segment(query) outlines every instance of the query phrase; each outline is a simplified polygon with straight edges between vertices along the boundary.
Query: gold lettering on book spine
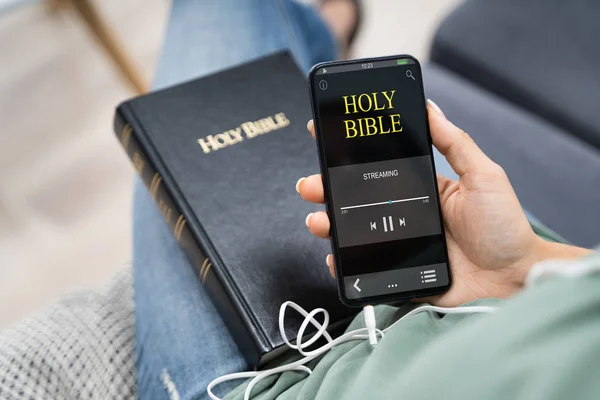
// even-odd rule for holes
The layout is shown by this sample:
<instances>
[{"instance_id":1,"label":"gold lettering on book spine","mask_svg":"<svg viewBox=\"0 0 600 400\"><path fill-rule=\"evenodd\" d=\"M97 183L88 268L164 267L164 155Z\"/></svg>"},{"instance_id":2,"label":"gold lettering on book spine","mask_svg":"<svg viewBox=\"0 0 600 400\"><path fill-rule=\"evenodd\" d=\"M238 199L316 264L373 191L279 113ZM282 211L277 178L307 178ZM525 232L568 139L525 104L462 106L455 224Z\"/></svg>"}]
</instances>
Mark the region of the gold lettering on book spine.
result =
<instances>
[{"instance_id":1,"label":"gold lettering on book spine","mask_svg":"<svg viewBox=\"0 0 600 400\"><path fill-rule=\"evenodd\" d=\"M167 202L163 199L159 199L158 203L157 205L160 211L169 226L171 223L171 219L172 211L171 207L168 206Z\"/></svg>"},{"instance_id":2,"label":"gold lettering on book spine","mask_svg":"<svg viewBox=\"0 0 600 400\"><path fill-rule=\"evenodd\" d=\"M184 219L179 228L179 231L176 236L176 239L179 241L181 238L184 227L187 221Z\"/></svg>"},{"instance_id":3,"label":"gold lettering on book spine","mask_svg":"<svg viewBox=\"0 0 600 400\"><path fill-rule=\"evenodd\" d=\"M186 223L186 221L182 214L180 215L175 225L173 234L178 241L180 240L182 235L183 229Z\"/></svg>"},{"instance_id":4,"label":"gold lettering on book spine","mask_svg":"<svg viewBox=\"0 0 600 400\"><path fill-rule=\"evenodd\" d=\"M126 124L123 129L121 135L121 143L126 152L128 149L132 132L132 127L128 124Z\"/></svg>"},{"instance_id":5,"label":"gold lettering on book spine","mask_svg":"<svg viewBox=\"0 0 600 400\"><path fill-rule=\"evenodd\" d=\"M150 185L148 189L150 193L151 195L155 184L155 181L158 179L159 175L158 173L155 173L150 184Z\"/></svg>"},{"instance_id":6,"label":"gold lettering on book spine","mask_svg":"<svg viewBox=\"0 0 600 400\"><path fill-rule=\"evenodd\" d=\"M156 200L158 189L162 180L162 179L158 173L155 173L150 186L149 191L153 200L156 201Z\"/></svg>"},{"instance_id":7,"label":"gold lettering on book spine","mask_svg":"<svg viewBox=\"0 0 600 400\"><path fill-rule=\"evenodd\" d=\"M204 268L208 265L210 259L206 258L205 259L203 262L199 272L199 276L198 276L201 280L202 276L203 272L204 272Z\"/></svg>"},{"instance_id":8,"label":"gold lettering on book spine","mask_svg":"<svg viewBox=\"0 0 600 400\"><path fill-rule=\"evenodd\" d=\"M209 261L202 275L201 280L201 284L204 285L208 272L210 269L212 265Z\"/></svg>"},{"instance_id":9,"label":"gold lettering on book spine","mask_svg":"<svg viewBox=\"0 0 600 400\"><path fill-rule=\"evenodd\" d=\"M204 284L208 271L211 267L212 265L207 257L205 259L200 269L199 276L200 279L202 284Z\"/></svg>"},{"instance_id":10,"label":"gold lettering on book spine","mask_svg":"<svg viewBox=\"0 0 600 400\"><path fill-rule=\"evenodd\" d=\"M178 230L179 226L179 225L182 221L184 217L182 216L184 215L180 215L177 220L174 229L173 234L176 238L176 234Z\"/></svg>"},{"instance_id":11,"label":"gold lettering on book spine","mask_svg":"<svg viewBox=\"0 0 600 400\"><path fill-rule=\"evenodd\" d=\"M132 158L132 162L135 170L140 176L143 175L144 162L143 158L138 152L134 152Z\"/></svg>"}]
</instances>

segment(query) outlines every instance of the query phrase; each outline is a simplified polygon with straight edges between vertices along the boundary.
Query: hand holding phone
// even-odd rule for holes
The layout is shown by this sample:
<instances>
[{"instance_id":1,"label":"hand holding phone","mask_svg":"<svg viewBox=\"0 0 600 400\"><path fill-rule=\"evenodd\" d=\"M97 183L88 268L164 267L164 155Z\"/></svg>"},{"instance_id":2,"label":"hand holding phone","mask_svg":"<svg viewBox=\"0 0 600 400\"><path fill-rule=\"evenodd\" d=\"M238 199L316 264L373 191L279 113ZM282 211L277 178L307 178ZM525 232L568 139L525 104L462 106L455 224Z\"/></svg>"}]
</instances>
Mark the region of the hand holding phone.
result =
<instances>
[{"instance_id":1,"label":"hand holding phone","mask_svg":"<svg viewBox=\"0 0 600 400\"><path fill-rule=\"evenodd\" d=\"M505 297L519 288L528 269L537 259L542 242L532 231L508 180L502 169L488 158L466 134L448 121L441 112L429 107L429 120L433 142L459 176L459 182L440 177L441 206L450 235L447 240L453 269L454 283L451 290L436 298L436 304L444 306L455 306L482 297ZM326 176L314 175L302 181L299 190L304 199L319 203L327 200L329 212L331 202L323 185L327 183ZM336 236L333 222L330 229L329 218L324 212L314 213L309 222L310 231L321 237ZM343 282L340 278L341 267L337 256L335 269L342 299ZM372 303L390 299L384 294L368 299ZM402 256L402 247L390 246L389 252L398 252L398 257ZM411 70L412 77L420 79L420 68L417 75ZM321 129L320 135L325 135L330 131ZM406 293L399 292L397 298L405 297ZM333 253L336 254L336 246L332 240ZM359 302L344 302L355 304L367 304ZM421 105L425 110L424 100ZM327 89L331 88L331 81Z\"/></svg>"}]
</instances>

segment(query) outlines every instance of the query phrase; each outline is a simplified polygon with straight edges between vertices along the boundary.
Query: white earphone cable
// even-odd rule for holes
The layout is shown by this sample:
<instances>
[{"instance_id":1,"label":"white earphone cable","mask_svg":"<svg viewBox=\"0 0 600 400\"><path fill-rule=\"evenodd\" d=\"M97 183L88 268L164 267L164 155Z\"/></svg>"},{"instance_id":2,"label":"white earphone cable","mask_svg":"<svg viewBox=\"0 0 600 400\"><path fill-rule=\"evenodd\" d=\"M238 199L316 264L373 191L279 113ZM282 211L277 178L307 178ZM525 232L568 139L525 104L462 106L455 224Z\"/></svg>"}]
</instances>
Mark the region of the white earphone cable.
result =
<instances>
[{"instance_id":1,"label":"white earphone cable","mask_svg":"<svg viewBox=\"0 0 600 400\"><path fill-rule=\"evenodd\" d=\"M369 340L372 345L377 344L377 337L383 338L386 332L403 319L419 313L428 311L449 314L491 313L495 311L497 307L485 306L473 306L449 308L426 305L413 309L393 324L382 330L376 328L374 311L372 306L365 306L365 322L367 327L348 332L334 339L328 334L329 314L325 309L321 308L314 309L309 313L297 304L287 300L281 305L279 315L279 328L282 337L287 346L298 351L304 357L294 362L278 367L262 371L245 372L228 374L215 379L208 384L207 393L212 400L222 400L211 391L216 385L231 380L253 378L246 387L244 399L249 400L252 389L262 379L271 375L293 370L305 372L310 375L312 371L305 364L325 353L338 344L352 340ZM289 306L305 317L297 333L296 344L292 344L287 337L284 327L285 313ZM303 343L303 336L309 324L313 325L317 330L309 340ZM328 343L311 351L304 350L309 347L323 336ZM324 317L323 323L319 323L314 317L321 312Z\"/></svg>"},{"instance_id":2,"label":"white earphone cable","mask_svg":"<svg viewBox=\"0 0 600 400\"><path fill-rule=\"evenodd\" d=\"M424 312L434 312L445 314L491 313L497 310L497 307L487 306L471 306L448 308L429 305L423 305L412 310L383 330L376 329L374 308L368 304L364 309L366 328L354 330L332 339L327 330L329 319L329 313L323 308L315 309L309 313L297 304L290 301L281 304L279 316L279 328L282 337L287 346L298 351L304 358L289 364L263 371L233 373L215 379L207 386L207 393L212 400L222 400L211 391L216 385L231 380L253 378L246 387L244 399L249 400L250 394L255 385L262 379L268 376L291 370L297 370L311 374L311 370L304 364L320 356L338 344L352 340L369 340L373 347L377 342L377 337L383 338L385 333L402 320L411 316ZM600 264L591 264L582 259L575 263L558 260L549 260L537 264L530 272L527 279L527 286L531 286L545 279L557 276L575 278L600 272ZM284 324L287 307L291 307L305 317L299 329L295 345L290 342L285 333ZM303 343L303 336L308 324L312 324L318 331L307 341ZM304 351L308 347L314 343L323 336L328 343L312 351ZM314 317L321 312L324 316L324 323L319 323Z\"/></svg>"}]
</instances>

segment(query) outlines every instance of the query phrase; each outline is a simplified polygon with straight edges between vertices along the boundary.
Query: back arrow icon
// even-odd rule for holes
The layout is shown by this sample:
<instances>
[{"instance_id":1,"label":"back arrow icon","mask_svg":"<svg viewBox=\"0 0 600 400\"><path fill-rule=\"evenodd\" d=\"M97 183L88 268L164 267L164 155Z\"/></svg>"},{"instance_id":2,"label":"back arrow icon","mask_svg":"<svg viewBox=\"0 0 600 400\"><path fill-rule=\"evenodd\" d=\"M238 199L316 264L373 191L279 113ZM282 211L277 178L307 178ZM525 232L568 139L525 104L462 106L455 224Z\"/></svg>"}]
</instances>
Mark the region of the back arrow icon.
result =
<instances>
[{"instance_id":1,"label":"back arrow icon","mask_svg":"<svg viewBox=\"0 0 600 400\"><path fill-rule=\"evenodd\" d=\"M360 280L360 278L357 278L357 279L354 284L353 287L359 292L361 292L361 290L358 286L358 284Z\"/></svg>"}]
</instances>

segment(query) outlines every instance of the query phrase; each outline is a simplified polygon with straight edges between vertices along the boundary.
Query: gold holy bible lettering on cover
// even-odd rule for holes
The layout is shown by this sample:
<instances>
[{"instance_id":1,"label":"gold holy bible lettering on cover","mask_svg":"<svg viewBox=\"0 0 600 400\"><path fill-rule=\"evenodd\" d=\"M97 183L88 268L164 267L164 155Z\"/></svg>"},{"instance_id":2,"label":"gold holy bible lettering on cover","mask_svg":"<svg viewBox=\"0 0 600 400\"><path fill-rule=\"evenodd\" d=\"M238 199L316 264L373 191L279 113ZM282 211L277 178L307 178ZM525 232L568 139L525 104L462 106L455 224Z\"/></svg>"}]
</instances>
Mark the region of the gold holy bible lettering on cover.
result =
<instances>
[{"instance_id":1,"label":"gold holy bible lettering on cover","mask_svg":"<svg viewBox=\"0 0 600 400\"><path fill-rule=\"evenodd\" d=\"M216 135L209 135L203 138L198 139L197 142L200 146L205 154L215 151L240 142L246 139L251 139L257 136L289 126L290 122L283 111L274 115L254 121L248 121L235 128Z\"/></svg>"}]
</instances>

